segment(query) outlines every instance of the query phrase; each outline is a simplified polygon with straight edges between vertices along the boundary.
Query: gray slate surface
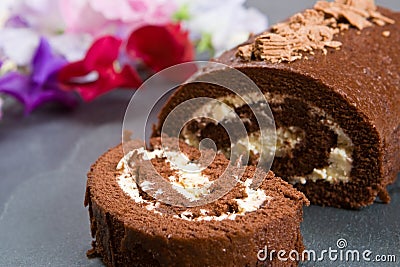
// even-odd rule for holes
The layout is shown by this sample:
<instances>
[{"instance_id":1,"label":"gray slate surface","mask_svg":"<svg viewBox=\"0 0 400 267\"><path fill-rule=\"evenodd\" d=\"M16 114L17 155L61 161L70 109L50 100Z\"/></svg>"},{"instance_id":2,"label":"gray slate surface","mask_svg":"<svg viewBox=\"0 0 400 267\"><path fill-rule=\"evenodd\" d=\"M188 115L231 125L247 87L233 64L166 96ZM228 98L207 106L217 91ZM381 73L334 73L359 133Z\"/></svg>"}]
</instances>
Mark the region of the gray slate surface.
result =
<instances>
[{"instance_id":1,"label":"gray slate surface","mask_svg":"<svg viewBox=\"0 0 400 267\"><path fill-rule=\"evenodd\" d=\"M22 117L20 107L7 108L5 117L0 123L0 266L103 266L98 259L88 260L84 254L90 247L91 240L87 210L83 206L83 202L87 172L91 164L106 150L120 142L123 116L132 92L119 90L71 111L66 111L50 106L44 108L27 117ZM378 263L331 261L305 263L304 266L398 266L400 261L400 181L390 188L392 202L387 205L377 203L360 211L352 211L312 206L305 209L302 229L306 246L319 252L330 247L335 250L338 238L345 238L348 243L347 249L371 250L374 254L394 254L397 258L397 263ZM249 5L258 6L269 16L270 22L274 23L313 4L311 0L262 1L250 0ZM400 1L396 0L377 1L396 10L400 10ZM146 114L137 114L138 119ZM145 97L142 104L146 105Z\"/></svg>"}]
</instances>

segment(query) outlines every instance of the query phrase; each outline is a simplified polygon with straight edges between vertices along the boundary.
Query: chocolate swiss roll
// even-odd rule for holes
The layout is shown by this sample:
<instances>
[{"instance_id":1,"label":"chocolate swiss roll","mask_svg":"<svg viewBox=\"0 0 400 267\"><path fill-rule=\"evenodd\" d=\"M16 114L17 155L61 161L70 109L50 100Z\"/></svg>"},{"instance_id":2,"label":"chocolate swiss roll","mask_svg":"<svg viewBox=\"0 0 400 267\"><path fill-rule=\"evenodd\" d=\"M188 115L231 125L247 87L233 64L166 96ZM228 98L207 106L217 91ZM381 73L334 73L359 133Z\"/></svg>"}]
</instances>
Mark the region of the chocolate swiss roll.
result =
<instances>
[{"instance_id":1,"label":"chocolate swiss roll","mask_svg":"<svg viewBox=\"0 0 400 267\"><path fill-rule=\"evenodd\" d=\"M279 261L276 254L265 252L284 250L288 253L293 250L301 254L304 249L300 232L303 205L309 203L304 195L288 183L277 177L271 172L266 173L253 167L242 167L230 164L223 154L216 154L211 163L201 170L199 161L199 150L180 142L179 151L161 144L160 139L152 139L152 149L146 149L133 141L133 149L124 155L121 145L111 149L99 158L88 174L87 190L85 202L89 209L94 248L88 252L90 256L100 256L107 266L265 266L297 266L297 260ZM211 194L213 187L223 175L225 168L233 181L233 187L226 194L214 201L208 201L202 205L179 205L181 197L195 201L201 196ZM170 193L177 190L175 205L160 200L159 196ZM158 187L155 182L159 177L172 187L168 192L165 187ZM260 186L252 188L253 180L262 177ZM236 178L237 171L242 171L240 177Z\"/></svg>"},{"instance_id":2,"label":"chocolate swiss roll","mask_svg":"<svg viewBox=\"0 0 400 267\"><path fill-rule=\"evenodd\" d=\"M256 36L251 36L247 42L213 60L243 72L258 86L264 96L249 103L245 99L252 99L251 95L240 96L212 84L188 83L181 86L170 98L159 115L159 122L154 131L154 136L159 135L165 119L174 108L184 101L201 96L213 97L231 107L242 120L246 128L250 144L247 148L250 154L250 163L255 164L258 160L258 154L271 148L260 145L259 127L249 107L256 106L262 107L267 100L273 114L276 127L276 139L275 156L271 170L306 194L311 203L342 208L358 208L372 204L378 198L385 203L391 201L386 187L395 181L400 168L400 14L384 8L376 7L373 1L336 0L335 2L318 1L313 8L300 13ZM180 136L186 143L196 146L203 138L212 138L221 152L228 152L232 144L220 122L230 118L218 115L222 120L217 121L204 118L191 121L183 127ZM202 70L201 77L224 70ZM201 107L202 110L218 110L213 107Z\"/></svg>"}]
</instances>

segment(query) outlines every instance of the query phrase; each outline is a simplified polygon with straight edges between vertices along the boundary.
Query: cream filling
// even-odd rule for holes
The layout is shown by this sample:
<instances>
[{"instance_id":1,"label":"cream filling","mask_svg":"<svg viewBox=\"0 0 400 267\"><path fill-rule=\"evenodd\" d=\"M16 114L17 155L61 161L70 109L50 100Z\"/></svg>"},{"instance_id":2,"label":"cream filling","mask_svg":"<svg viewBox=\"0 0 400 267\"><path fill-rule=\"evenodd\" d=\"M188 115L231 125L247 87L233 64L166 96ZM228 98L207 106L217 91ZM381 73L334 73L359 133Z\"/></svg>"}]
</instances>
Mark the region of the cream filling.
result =
<instances>
[{"instance_id":1,"label":"cream filling","mask_svg":"<svg viewBox=\"0 0 400 267\"><path fill-rule=\"evenodd\" d=\"M234 95L230 95L218 98L217 100L226 104L229 106L236 108L239 108L247 104L248 105L256 103L260 101L259 97L261 93L257 93L253 92L243 96L240 96L236 94ZM276 95L272 96L272 94L268 92L267 91L264 95L268 102L275 103L283 103L285 99L285 96L278 96ZM266 103L260 103L262 105Z\"/></svg>"},{"instance_id":2,"label":"cream filling","mask_svg":"<svg viewBox=\"0 0 400 267\"><path fill-rule=\"evenodd\" d=\"M337 147L331 149L329 156L329 165L324 168L314 168L312 173L304 177L293 177L293 182L299 182L305 184L307 180L317 181L318 180L323 180L327 181L331 183L342 182L348 182L350 178L350 174L351 172L353 159L352 158L353 148L353 144L351 140L348 135L344 133L343 129L336 123L329 119L321 120L321 122L330 127L338 136Z\"/></svg>"},{"instance_id":3,"label":"cream filling","mask_svg":"<svg viewBox=\"0 0 400 267\"><path fill-rule=\"evenodd\" d=\"M213 119L217 122L219 122L223 120L231 120L235 118L236 114L231 106L221 101L216 100L207 105L204 105L193 113L195 115L192 117L197 117Z\"/></svg>"},{"instance_id":4,"label":"cream filling","mask_svg":"<svg viewBox=\"0 0 400 267\"><path fill-rule=\"evenodd\" d=\"M349 178L352 166L352 158L348 154L345 149L339 148L332 148L330 153L329 160L329 166L325 168L319 169L314 168L313 172L305 178L313 181L320 180L320 179L325 180L329 182L335 182L340 181L347 182Z\"/></svg>"},{"instance_id":5,"label":"cream filling","mask_svg":"<svg viewBox=\"0 0 400 267\"><path fill-rule=\"evenodd\" d=\"M125 158L125 161L130 158L135 151L139 154L141 154L144 160L150 160L159 157L166 157L166 161L177 174L169 177L170 182L175 190L190 200L193 201L197 200L203 196L209 194L209 188L213 182L209 180L208 176L202 174L202 170L201 166L190 161L188 157L183 153L161 149L156 149L152 151L145 150L144 148L140 148L133 151L129 152ZM146 191L146 187L150 187L152 184L146 181L140 185L142 189ZM124 163L120 161L119 165Z\"/></svg>"},{"instance_id":6,"label":"cream filling","mask_svg":"<svg viewBox=\"0 0 400 267\"><path fill-rule=\"evenodd\" d=\"M338 135L338 142L337 147L331 149L329 157L329 165L323 168L315 168L312 173L306 176L302 176L290 177L291 182L295 183L299 182L304 184L309 180L315 181L320 180L324 180L331 183L342 182L348 182L350 179L350 175L352 167L352 162L353 144L350 138L339 125L332 120L324 111L313 105L308 105L313 109L315 113L323 115L327 119L322 119L320 122L326 125ZM271 155L275 152L275 157L284 157L292 150L306 137L304 132L300 128L291 126L292 127L279 127L276 131L276 145L270 134L263 135L264 140L260 140L260 134L256 132L249 134L247 144L247 137L241 139L235 144L237 151L245 153L251 151L255 154L266 153ZM219 98L217 100L231 107L238 108L246 104L256 103L258 94L253 93L243 97L236 95L231 95ZM232 118L232 109L224 115L223 109L218 109L202 107L200 110L207 110L207 117L217 117L219 122L220 121ZM186 143L194 146L198 145L198 137L184 128L182 132ZM275 95L268 92L263 95L270 103L283 103L286 98L291 96ZM228 156L231 150L229 147L224 153Z\"/></svg>"},{"instance_id":7,"label":"cream filling","mask_svg":"<svg viewBox=\"0 0 400 267\"><path fill-rule=\"evenodd\" d=\"M234 199L237 203L239 212L235 213L229 213L229 212L222 214L219 216L207 216L208 211L204 209L200 210L202 215L194 219L192 219L193 214L189 211L185 211L179 215L173 215L177 218L179 217L186 220L203 221L209 221L214 220L221 221L225 219L229 219L234 220L237 216L241 216L248 212L252 212L258 210L265 202L269 203L273 198L266 195L264 190L260 189L259 188L255 190L250 187L251 183L252 183L252 179L248 179L244 182L238 181L245 186L245 190L247 197L240 199Z\"/></svg>"},{"instance_id":8,"label":"cream filling","mask_svg":"<svg viewBox=\"0 0 400 267\"><path fill-rule=\"evenodd\" d=\"M258 189L255 190L251 188L250 187L252 183L252 179L247 179L246 181L242 183L245 187L245 191L247 195L247 197L242 199L235 199L237 203L239 208L239 213L237 214L245 214L246 212L250 212L255 211L260 208L262 204L266 201L271 201L272 197L266 195L263 189Z\"/></svg>"},{"instance_id":9,"label":"cream filling","mask_svg":"<svg viewBox=\"0 0 400 267\"><path fill-rule=\"evenodd\" d=\"M269 134L267 132L261 136L259 132L250 133L248 137L248 144L247 141L247 137L239 139L235 146L237 146L239 152L247 152L251 151L255 154L258 155L262 152L268 155L273 156L274 152L276 157L283 157L290 151L294 149L296 145L302 141L304 137L304 132L298 127L291 126L287 128L281 127L276 130L276 141L273 137L273 133Z\"/></svg>"},{"instance_id":10,"label":"cream filling","mask_svg":"<svg viewBox=\"0 0 400 267\"><path fill-rule=\"evenodd\" d=\"M128 152L117 164L117 169L120 173L117 177L117 182L121 189L137 203L146 203L145 208L158 214L163 214L156 209L160 206L160 202L146 200L142 198L136 181L136 176L130 170L128 163L129 158L136 152L143 155L143 160L150 160L157 157L164 157L168 154L171 166L178 166L182 168L177 169L177 176L170 176L169 179L175 189L189 199L195 199L200 196L210 192L206 190L212 183L207 176L201 174L201 170L200 166L191 162L184 154L177 152L161 150L148 151L142 148ZM194 219L191 218L192 214L190 211L185 211L178 215L174 215L174 217L187 220L202 221L218 220L219 221L226 219L234 220L239 215L243 215L247 212L257 211L264 202L272 200L272 197L266 195L263 189L255 189L250 188L252 180L248 178L245 182L241 182L245 187L247 197L242 199L234 199L238 203L239 213L225 213L218 216L211 216L207 215L208 211L204 209L200 210L202 215ZM139 186L144 190L152 188L153 183L144 180ZM163 193L161 189L158 189L155 195Z\"/></svg>"}]
</instances>

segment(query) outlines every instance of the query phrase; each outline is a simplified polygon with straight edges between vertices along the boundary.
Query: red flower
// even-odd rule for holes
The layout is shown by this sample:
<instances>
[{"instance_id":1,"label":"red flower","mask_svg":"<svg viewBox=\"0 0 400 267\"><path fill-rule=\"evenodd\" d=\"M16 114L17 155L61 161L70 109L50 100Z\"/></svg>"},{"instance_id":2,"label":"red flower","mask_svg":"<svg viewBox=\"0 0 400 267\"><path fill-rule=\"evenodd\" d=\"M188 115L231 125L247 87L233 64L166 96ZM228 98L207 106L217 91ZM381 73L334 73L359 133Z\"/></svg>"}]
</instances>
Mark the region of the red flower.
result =
<instances>
[{"instance_id":1,"label":"red flower","mask_svg":"<svg viewBox=\"0 0 400 267\"><path fill-rule=\"evenodd\" d=\"M112 36L105 36L95 41L89 49L84 59L79 61L68 64L61 69L58 74L58 79L66 90L76 90L86 102L92 100L98 96L119 87L138 88L142 82L135 70L126 64L120 71L116 69L116 64L119 53L119 49L123 41Z\"/></svg>"},{"instance_id":2,"label":"red flower","mask_svg":"<svg viewBox=\"0 0 400 267\"><path fill-rule=\"evenodd\" d=\"M194 54L193 46L188 37L188 32L182 30L180 24L168 24L166 25L150 25L144 26L132 32L128 39L126 47L128 55L132 56L134 58L140 59L149 67L155 71L159 71L173 65L193 60Z\"/></svg>"}]
</instances>

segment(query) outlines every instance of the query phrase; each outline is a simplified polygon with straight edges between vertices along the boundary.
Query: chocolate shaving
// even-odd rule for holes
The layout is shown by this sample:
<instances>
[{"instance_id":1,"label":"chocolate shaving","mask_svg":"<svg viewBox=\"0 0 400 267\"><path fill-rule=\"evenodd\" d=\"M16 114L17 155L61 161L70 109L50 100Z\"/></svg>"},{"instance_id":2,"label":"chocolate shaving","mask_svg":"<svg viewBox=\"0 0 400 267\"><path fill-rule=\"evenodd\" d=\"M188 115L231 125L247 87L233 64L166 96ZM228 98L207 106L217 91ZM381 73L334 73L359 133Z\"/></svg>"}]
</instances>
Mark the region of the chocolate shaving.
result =
<instances>
[{"instance_id":1,"label":"chocolate shaving","mask_svg":"<svg viewBox=\"0 0 400 267\"><path fill-rule=\"evenodd\" d=\"M240 47L239 47L237 52L238 56L242 57L243 58L251 58L252 52L252 45L245 45Z\"/></svg>"},{"instance_id":2,"label":"chocolate shaving","mask_svg":"<svg viewBox=\"0 0 400 267\"><path fill-rule=\"evenodd\" d=\"M390 37L391 34L390 31L383 31L382 34L382 36L386 37Z\"/></svg>"},{"instance_id":3,"label":"chocolate shaving","mask_svg":"<svg viewBox=\"0 0 400 267\"><path fill-rule=\"evenodd\" d=\"M348 29L352 26L360 30L375 25L382 26L388 24L393 24L395 21L384 16L376 10L377 8L373 0L335 0L335 2L318 1L315 5L313 9L306 10L291 17L287 22L279 23L272 27L271 32L266 32L256 37L253 43L240 46L237 51L236 55L244 60L249 61L253 59L269 61L273 63L284 62L290 62L303 58L303 52L314 54L313 50L321 50L325 55L328 48L340 49L342 43L333 39L335 35Z\"/></svg>"}]
</instances>

